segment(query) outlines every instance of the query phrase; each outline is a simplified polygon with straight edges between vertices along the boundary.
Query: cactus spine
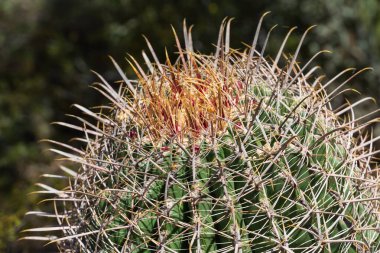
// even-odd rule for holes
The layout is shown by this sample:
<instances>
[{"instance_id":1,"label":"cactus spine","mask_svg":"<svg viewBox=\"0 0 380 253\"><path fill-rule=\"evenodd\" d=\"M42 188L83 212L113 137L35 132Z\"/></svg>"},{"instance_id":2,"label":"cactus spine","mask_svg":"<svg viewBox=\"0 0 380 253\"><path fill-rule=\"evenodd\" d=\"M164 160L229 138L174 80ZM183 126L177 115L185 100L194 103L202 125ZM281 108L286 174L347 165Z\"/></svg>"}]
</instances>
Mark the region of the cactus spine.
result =
<instances>
[{"instance_id":1,"label":"cactus spine","mask_svg":"<svg viewBox=\"0 0 380 253\"><path fill-rule=\"evenodd\" d=\"M178 60L174 63L167 58L164 64L159 62L151 45L146 41L153 60L143 53L148 72L131 57L130 63L138 79L130 81L113 59L112 61L124 82L116 91L99 74L100 82L93 86L112 102L97 113L79 106L80 110L98 122L93 124L79 117L80 126L61 124L82 131L87 148L79 150L64 144L56 143L71 152L53 150L82 166L77 173L63 167L70 177L70 186L61 191L39 184L49 193L56 195L53 199L57 211L55 215L59 226L51 228L64 232L62 237L31 236L26 239L45 239L57 242L62 251L79 252L236 252L376 252L380 250L379 183L379 170L372 157L376 152L371 147L377 139L363 134L363 129L371 123L365 120L366 116L355 118L354 107L366 99L336 110L331 109L330 101L340 93L343 85L358 73L351 76L329 94L325 88L348 71L344 71L327 83L322 83L321 78L312 74L316 68L309 68L310 61L302 67L297 64L297 56L307 30L301 40L293 57L286 60L285 67L279 64L288 35L274 60L268 60L263 56L269 33L260 52L257 45L262 19L261 19L252 45L241 51L229 48L230 20L224 21L221 26L215 55L207 56L194 52L190 32L184 23L184 48L174 31L179 54ZM49 227L27 230L40 233Z\"/></svg>"}]
</instances>

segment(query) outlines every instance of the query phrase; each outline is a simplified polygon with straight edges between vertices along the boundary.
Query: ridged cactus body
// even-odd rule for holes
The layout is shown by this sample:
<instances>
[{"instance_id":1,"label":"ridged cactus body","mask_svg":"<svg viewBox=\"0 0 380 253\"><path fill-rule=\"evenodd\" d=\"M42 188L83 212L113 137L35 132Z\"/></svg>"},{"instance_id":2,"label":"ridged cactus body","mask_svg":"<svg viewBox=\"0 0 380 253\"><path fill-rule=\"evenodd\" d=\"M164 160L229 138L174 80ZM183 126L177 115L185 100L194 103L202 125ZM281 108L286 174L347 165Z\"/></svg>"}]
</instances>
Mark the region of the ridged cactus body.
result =
<instances>
[{"instance_id":1,"label":"ridged cactus body","mask_svg":"<svg viewBox=\"0 0 380 253\"><path fill-rule=\"evenodd\" d=\"M230 20L222 23L215 55L208 56L193 52L190 33L184 24L184 48L175 34L179 57L174 63L167 58L164 64L159 62L149 42L148 46L153 60L143 53L147 66L140 66L132 57L130 63L137 76L135 82L127 79L120 67L112 60L124 83L116 90L99 75L101 82L93 86L111 101L111 105L103 107L98 114L77 105L86 114L96 119L97 125L80 118L81 126L62 124L83 131L86 150L79 150L60 144L73 152L55 151L82 165L78 173L64 168L71 175L70 186L61 192L41 184L57 197L53 199L57 206L56 217L64 237L47 239L59 242L62 252L167 252L351 252L376 252L380 250L379 183L378 170L373 160L372 144L377 138L366 138L361 131L370 123L354 116L353 109L357 103L335 110L331 109L330 101L341 92L341 86L329 93L325 90L336 78L326 83L312 74L315 69L308 66L309 62L301 68L297 63L297 56L303 37L294 56L286 60L285 66L280 66L283 46L274 60L267 60L263 55L267 39L259 52L257 44L261 19L252 46L240 51L229 48ZM34 232L44 229L29 229Z\"/></svg>"}]
</instances>

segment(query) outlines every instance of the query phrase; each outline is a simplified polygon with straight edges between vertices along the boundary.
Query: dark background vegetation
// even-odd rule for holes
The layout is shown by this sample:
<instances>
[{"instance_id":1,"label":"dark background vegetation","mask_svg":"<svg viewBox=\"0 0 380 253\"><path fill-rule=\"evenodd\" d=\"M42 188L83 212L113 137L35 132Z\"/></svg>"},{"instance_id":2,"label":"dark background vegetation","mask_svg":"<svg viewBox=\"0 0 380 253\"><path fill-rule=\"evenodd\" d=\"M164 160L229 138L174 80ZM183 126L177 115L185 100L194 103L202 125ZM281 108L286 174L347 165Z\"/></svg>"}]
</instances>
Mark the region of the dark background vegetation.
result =
<instances>
[{"instance_id":1,"label":"dark background vegetation","mask_svg":"<svg viewBox=\"0 0 380 253\"><path fill-rule=\"evenodd\" d=\"M307 36L300 61L304 63L314 53L323 49L333 50L333 54L318 58L318 64L329 79L346 67L373 67L374 71L360 75L349 86L361 92L363 96L372 96L380 101L380 5L378 0L316 0L312 1L290 0L257 1L251 0L198 0L190 1L161 0L0 0L0 252L55 252L54 247L49 246L42 248L43 243L17 242L21 230L38 221L23 218L27 210L39 210L38 196L28 193L38 189L34 184L39 181L41 173L52 173L58 168L53 155L46 151L50 145L38 142L42 139L52 139L66 141L74 137L76 133L50 123L54 121L69 121L64 113L78 113L69 105L76 103L89 107L101 104L104 99L88 86L96 80L90 69L94 69L112 82L118 78L107 56L112 55L128 74L132 73L124 59L127 52L140 59L140 51L146 48L141 34L147 35L162 60L165 46L170 53L176 51L170 25L174 26L180 34L182 21L185 17L188 24L194 24L193 34L196 49L205 53L212 53L216 41L219 24L225 16L235 17L232 26L232 47L242 48L242 42L251 43L258 19L266 10L272 12L263 25L266 32L273 24L279 24L273 35L268 54L273 55L290 27L297 26L296 36L291 39L285 51L293 53L303 31L313 24L319 25ZM359 108L360 114L378 108L377 104L368 104Z\"/></svg>"}]
</instances>

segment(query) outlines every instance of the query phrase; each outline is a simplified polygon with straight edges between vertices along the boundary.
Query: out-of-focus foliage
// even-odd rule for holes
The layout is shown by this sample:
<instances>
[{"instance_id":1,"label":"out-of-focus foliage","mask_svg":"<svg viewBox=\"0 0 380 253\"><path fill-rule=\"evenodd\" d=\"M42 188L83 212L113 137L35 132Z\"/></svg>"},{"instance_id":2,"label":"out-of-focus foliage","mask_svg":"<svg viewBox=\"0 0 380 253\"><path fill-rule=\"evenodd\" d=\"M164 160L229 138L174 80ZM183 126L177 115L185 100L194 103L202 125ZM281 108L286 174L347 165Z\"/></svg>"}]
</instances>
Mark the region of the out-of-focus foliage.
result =
<instances>
[{"instance_id":1,"label":"out-of-focus foliage","mask_svg":"<svg viewBox=\"0 0 380 253\"><path fill-rule=\"evenodd\" d=\"M145 48L141 34L147 35L162 60L165 46L170 53L175 51L173 36L170 27L171 23L180 34L182 21L185 17L188 24L195 24L193 31L196 49L205 52L212 52L221 20L226 16L235 17L232 27L232 47L241 47L241 42L250 43L259 17L265 10L273 11L263 25L267 31L273 24L280 24L273 33L272 44L269 54L273 55L278 42L282 41L289 27L298 26L298 36L311 25L319 24L308 36L303 47L301 62L305 62L312 54L322 49L331 49L335 54L320 57L318 62L330 78L339 71L350 66L361 67L372 66L376 71L362 75L350 85L364 94L380 99L380 15L380 3L376 0L324 0L312 1L290 0L258 1L205 0L191 1L161 0L94 0L90 1L64 0L1 0L0 5L0 209L0 251L13 252L44 252L27 244L15 244L16 233L23 224L22 215L31 203L38 201L31 195L25 195L32 189L32 183L38 181L39 174L53 170L51 154L43 151L49 146L45 143L36 143L41 139L66 140L76 135L71 131L49 125L51 121L70 120L63 114L75 112L69 105L76 103L88 106L101 104L100 97L87 86L96 80L89 69L100 71L109 81L118 78L106 55L111 55L130 73L124 60L127 52L140 59L140 51ZM294 37L285 51L294 52L298 38Z\"/></svg>"}]
</instances>

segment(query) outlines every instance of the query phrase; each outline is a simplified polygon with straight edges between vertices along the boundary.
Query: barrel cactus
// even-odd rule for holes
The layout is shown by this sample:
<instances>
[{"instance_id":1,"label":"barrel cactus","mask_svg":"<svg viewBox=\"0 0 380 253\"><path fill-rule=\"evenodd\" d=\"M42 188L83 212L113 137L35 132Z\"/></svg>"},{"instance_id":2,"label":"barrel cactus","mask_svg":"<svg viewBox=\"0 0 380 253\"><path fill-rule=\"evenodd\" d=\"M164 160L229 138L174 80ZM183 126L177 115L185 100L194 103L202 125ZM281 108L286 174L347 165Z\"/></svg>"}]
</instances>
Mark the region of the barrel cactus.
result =
<instances>
[{"instance_id":1,"label":"barrel cactus","mask_svg":"<svg viewBox=\"0 0 380 253\"><path fill-rule=\"evenodd\" d=\"M329 93L326 88L350 71L345 70L327 82L314 74L315 68L309 66L317 55L301 67L297 62L297 56L308 29L302 37L292 58L282 53L292 29L286 36L275 58L263 57L270 32L266 36L259 51L258 42L263 18L260 19L252 45L240 50L230 49L230 20L224 20L221 26L215 54L211 55L200 54L193 50L191 31L184 22L184 43L174 34L179 55L174 63L167 57L165 63L160 63L151 45L147 40L150 57L143 52L146 66L141 65L131 56L129 62L138 79L130 81L116 62L111 59L123 82L115 89L100 75L96 73L101 81L93 86L110 101L110 105L103 106L96 112L76 105L87 117L77 117L80 125L60 124L81 131L83 136L77 140L85 143L86 147L83 151L62 143L54 142L62 148L52 150L81 165L78 172L62 167L69 179L69 186L61 191L41 183L42 192L51 194L56 213L29 212L36 215L56 218L58 225L52 227L29 229L29 233L60 230L62 236L26 236L27 239L44 239L57 243L62 252L222 252L246 253L251 252L374 252L380 251L380 217L379 170L373 158L373 144L377 139L363 130L375 120L366 120L372 113L356 118L353 108L367 99L333 110L330 102L345 90L344 85L361 71L346 78ZM97 122L90 122L89 117Z\"/></svg>"}]
</instances>

